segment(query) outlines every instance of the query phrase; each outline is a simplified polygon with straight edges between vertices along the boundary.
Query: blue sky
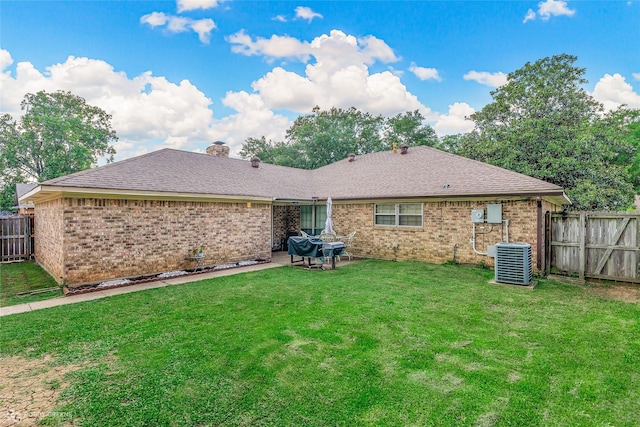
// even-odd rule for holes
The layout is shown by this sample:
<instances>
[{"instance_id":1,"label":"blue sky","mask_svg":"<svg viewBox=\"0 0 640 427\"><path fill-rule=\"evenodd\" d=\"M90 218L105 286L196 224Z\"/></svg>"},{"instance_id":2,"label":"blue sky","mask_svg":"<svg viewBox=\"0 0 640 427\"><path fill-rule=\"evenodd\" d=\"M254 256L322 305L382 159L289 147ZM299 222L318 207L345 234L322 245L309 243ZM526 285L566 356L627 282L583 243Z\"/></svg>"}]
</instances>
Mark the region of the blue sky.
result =
<instances>
[{"instance_id":1,"label":"blue sky","mask_svg":"<svg viewBox=\"0 0 640 427\"><path fill-rule=\"evenodd\" d=\"M389 116L418 109L440 135L469 131L473 124L464 118L491 101L490 91L506 81L506 74L544 57L564 53L578 56L577 65L587 69L587 90L609 109L624 104L640 109L640 1L338 1L300 2L188 0L166 1L58 1L0 0L0 57L1 77L0 110L18 116L25 92L68 90L109 112L120 139L116 145L118 160L166 147L203 152L210 141L226 140L234 156L247 136L281 140L294 119L318 105L322 108L354 106L364 111Z\"/></svg>"}]
</instances>

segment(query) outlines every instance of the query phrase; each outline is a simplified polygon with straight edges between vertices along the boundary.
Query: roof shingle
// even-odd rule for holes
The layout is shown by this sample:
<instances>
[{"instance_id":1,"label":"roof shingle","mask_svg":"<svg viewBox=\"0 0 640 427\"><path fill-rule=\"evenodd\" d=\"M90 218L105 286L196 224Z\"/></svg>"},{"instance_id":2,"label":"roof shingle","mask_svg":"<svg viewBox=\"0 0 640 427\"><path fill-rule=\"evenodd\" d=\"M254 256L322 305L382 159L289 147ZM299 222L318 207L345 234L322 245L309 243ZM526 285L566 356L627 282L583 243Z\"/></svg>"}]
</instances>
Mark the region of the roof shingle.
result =
<instances>
[{"instance_id":1,"label":"roof shingle","mask_svg":"<svg viewBox=\"0 0 640 427\"><path fill-rule=\"evenodd\" d=\"M64 187L135 191L263 197L306 200L316 197L323 199L330 196L335 200L423 197L461 197L503 195L563 195L563 189L553 184L504 169L423 146L409 148L407 155L389 151L362 155L352 162L347 159L310 171L261 163L256 169L247 161L169 149L165 149L115 163L42 182L43 190L49 187Z\"/></svg>"}]
</instances>

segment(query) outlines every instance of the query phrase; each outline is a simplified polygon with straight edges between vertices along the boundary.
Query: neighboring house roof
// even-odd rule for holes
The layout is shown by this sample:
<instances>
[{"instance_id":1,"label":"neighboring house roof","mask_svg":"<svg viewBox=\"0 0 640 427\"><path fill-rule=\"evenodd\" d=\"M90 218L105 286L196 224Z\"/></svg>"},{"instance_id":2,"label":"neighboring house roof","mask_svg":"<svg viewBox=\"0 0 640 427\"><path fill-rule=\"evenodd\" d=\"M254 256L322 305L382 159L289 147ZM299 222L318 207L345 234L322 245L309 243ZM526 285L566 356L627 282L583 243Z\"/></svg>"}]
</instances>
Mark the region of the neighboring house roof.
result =
<instances>
[{"instance_id":1,"label":"neighboring house roof","mask_svg":"<svg viewBox=\"0 0 640 427\"><path fill-rule=\"evenodd\" d=\"M19 201L21 197L29 192L38 186L40 184L34 183L16 183L16 190L15 199L17 206L14 208L33 208L34 206L32 202L24 203L20 203Z\"/></svg>"},{"instance_id":2,"label":"neighboring house roof","mask_svg":"<svg viewBox=\"0 0 640 427\"><path fill-rule=\"evenodd\" d=\"M30 194L34 198L59 193L102 193L109 192L114 194L169 193L173 195L214 196L240 196L287 200L325 199L330 196L335 200L362 200L396 198L464 198L475 197L540 196L559 204L569 203L561 187L504 169L423 146L409 148L407 155L389 151L358 156L353 162L347 159L310 171L261 163L256 169L248 161L169 149L163 149L155 152L44 182L39 190Z\"/></svg>"},{"instance_id":3,"label":"neighboring house roof","mask_svg":"<svg viewBox=\"0 0 640 427\"><path fill-rule=\"evenodd\" d=\"M17 183L16 186L16 195L18 199L39 185L36 183Z\"/></svg>"}]
</instances>

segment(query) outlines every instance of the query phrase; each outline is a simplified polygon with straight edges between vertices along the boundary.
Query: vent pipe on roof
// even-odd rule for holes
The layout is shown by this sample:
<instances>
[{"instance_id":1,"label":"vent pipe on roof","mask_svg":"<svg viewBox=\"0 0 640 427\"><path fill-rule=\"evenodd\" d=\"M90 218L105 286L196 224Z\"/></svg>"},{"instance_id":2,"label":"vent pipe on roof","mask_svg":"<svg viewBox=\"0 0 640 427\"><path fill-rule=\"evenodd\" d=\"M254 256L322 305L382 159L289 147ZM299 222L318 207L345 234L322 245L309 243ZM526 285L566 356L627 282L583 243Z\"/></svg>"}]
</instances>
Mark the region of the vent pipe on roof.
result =
<instances>
[{"instance_id":1,"label":"vent pipe on roof","mask_svg":"<svg viewBox=\"0 0 640 427\"><path fill-rule=\"evenodd\" d=\"M402 154L403 155L408 153L409 146L406 144L402 144L400 154Z\"/></svg>"},{"instance_id":2,"label":"vent pipe on roof","mask_svg":"<svg viewBox=\"0 0 640 427\"><path fill-rule=\"evenodd\" d=\"M260 158L256 156L251 159L251 166L255 168L259 168L260 160Z\"/></svg>"},{"instance_id":3,"label":"vent pipe on roof","mask_svg":"<svg viewBox=\"0 0 640 427\"><path fill-rule=\"evenodd\" d=\"M351 162L355 161L356 160L356 156L355 153L349 153L348 156L348 161Z\"/></svg>"},{"instance_id":4,"label":"vent pipe on roof","mask_svg":"<svg viewBox=\"0 0 640 427\"><path fill-rule=\"evenodd\" d=\"M206 150L207 154L217 157L221 157L228 158L230 149L223 141L216 141L209 146Z\"/></svg>"}]
</instances>

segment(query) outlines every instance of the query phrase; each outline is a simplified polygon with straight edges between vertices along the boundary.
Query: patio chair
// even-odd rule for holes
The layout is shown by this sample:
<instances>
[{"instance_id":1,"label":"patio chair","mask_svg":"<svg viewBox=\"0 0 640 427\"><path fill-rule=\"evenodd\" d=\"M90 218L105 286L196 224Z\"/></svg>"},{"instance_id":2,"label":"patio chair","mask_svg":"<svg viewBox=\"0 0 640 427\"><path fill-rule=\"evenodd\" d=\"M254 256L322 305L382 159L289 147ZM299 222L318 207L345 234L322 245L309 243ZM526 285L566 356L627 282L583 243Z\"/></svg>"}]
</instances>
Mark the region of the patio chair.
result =
<instances>
[{"instance_id":1,"label":"patio chair","mask_svg":"<svg viewBox=\"0 0 640 427\"><path fill-rule=\"evenodd\" d=\"M310 238L315 237L310 235L309 234L302 230L300 230L301 236L306 238Z\"/></svg>"},{"instance_id":2,"label":"patio chair","mask_svg":"<svg viewBox=\"0 0 640 427\"><path fill-rule=\"evenodd\" d=\"M349 258L349 262L350 260L353 255L350 251L350 246L351 248L356 232L354 231L347 235L344 242L346 246L341 256L346 256Z\"/></svg>"},{"instance_id":3,"label":"patio chair","mask_svg":"<svg viewBox=\"0 0 640 427\"><path fill-rule=\"evenodd\" d=\"M335 232L326 232L326 230L322 230L321 234L319 236L320 239L326 242L334 242L338 239L335 238L337 237Z\"/></svg>"}]
</instances>

